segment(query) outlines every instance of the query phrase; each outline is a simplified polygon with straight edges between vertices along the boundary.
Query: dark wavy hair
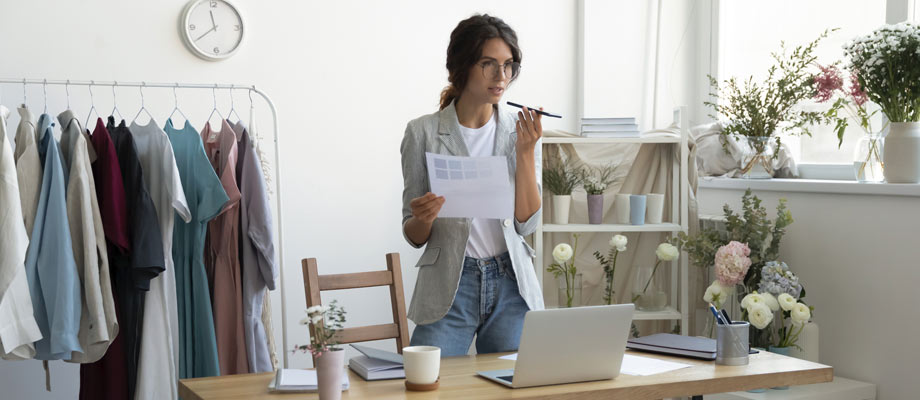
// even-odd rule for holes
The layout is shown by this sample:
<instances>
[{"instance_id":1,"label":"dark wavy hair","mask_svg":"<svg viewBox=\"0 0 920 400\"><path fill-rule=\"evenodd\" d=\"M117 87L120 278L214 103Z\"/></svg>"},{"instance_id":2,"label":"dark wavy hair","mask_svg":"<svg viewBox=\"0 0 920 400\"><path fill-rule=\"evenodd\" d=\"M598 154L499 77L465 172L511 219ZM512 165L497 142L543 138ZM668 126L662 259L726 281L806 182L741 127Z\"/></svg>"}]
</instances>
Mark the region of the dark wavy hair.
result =
<instances>
[{"instance_id":1,"label":"dark wavy hair","mask_svg":"<svg viewBox=\"0 0 920 400\"><path fill-rule=\"evenodd\" d=\"M441 91L440 104L440 110L450 105L453 100L458 97L467 84L470 68L480 59L485 42L494 38L501 38L511 49L513 61L520 63L522 59L522 54L517 42L517 36L514 30L501 19L487 14L473 16L460 22L452 32L447 50L447 58L446 67L449 73L448 77L449 85Z\"/></svg>"}]
</instances>

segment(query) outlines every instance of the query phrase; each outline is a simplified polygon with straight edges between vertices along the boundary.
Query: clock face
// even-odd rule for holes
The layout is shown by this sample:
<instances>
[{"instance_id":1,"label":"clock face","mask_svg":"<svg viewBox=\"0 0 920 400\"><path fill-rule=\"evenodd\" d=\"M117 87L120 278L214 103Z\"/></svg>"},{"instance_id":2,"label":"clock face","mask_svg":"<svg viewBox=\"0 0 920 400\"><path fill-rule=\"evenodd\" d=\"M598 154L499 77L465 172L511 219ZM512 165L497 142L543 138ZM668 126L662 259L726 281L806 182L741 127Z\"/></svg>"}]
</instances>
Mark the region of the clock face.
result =
<instances>
[{"instance_id":1,"label":"clock face","mask_svg":"<svg viewBox=\"0 0 920 400\"><path fill-rule=\"evenodd\" d=\"M243 36L243 22L239 11L229 2L225 0L194 0L187 6L183 21L182 31L187 46L198 56L206 59L213 60L226 58L233 54L240 46Z\"/></svg>"}]
</instances>

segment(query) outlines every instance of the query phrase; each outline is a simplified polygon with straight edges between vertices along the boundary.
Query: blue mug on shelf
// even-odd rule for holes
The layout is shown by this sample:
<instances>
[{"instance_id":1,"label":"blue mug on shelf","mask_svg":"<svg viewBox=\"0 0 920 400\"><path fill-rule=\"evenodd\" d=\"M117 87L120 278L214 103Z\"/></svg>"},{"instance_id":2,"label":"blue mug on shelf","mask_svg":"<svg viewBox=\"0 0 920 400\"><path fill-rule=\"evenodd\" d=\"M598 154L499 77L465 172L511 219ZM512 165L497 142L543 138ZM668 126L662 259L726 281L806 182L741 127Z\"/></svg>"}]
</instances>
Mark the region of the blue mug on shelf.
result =
<instances>
[{"instance_id":1,"label":"blue mug on shelf","mask_svg":"<svg viewBox=\"0 0 920 400\"><path fill-rule=\"evenodd\" d=\"M635 225L644 225L645 221L646 207L646 195L634 195L630 195L630 224Z\"/></svg>"}]
</instances>

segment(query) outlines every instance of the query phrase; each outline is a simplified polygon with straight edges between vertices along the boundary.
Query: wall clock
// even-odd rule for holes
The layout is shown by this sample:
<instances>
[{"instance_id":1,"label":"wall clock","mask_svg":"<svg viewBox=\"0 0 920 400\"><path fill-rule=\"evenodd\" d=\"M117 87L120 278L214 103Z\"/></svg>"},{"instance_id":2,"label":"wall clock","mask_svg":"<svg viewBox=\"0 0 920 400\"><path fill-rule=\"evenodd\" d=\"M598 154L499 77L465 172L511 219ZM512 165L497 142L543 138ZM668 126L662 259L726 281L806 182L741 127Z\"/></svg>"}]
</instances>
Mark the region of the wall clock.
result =
<instances>
[{"instance_id":1,"label":"wall clock","mask_svg":"<svg viewBox=\"0 0 920 400\"><path fill-rule=\"evenodd\" d=\"M211 61L223 60L235 54L241 46L245 32L242 15L237 7L227 0L191 0L185 8L180 19L180 34L189 50L198 57Z\"/></svg>"}]
</instances>

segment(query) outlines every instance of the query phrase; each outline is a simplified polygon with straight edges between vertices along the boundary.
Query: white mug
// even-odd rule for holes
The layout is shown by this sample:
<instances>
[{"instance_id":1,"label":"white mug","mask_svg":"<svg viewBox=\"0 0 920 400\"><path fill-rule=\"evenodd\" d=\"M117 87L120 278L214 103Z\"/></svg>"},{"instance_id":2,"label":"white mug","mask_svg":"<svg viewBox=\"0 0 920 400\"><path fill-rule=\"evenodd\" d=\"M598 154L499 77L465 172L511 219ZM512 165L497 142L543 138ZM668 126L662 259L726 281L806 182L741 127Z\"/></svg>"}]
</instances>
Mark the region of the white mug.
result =
<instances>
[{"instance_id":1,"label":"white mug","mask_svg":"<svg viewBox=\"0 0 920 400\"><path fill-rule=\"evenodd\" d=\"M437 381L439 375L441 348L433 346L412 346L403 348L403 354L405 375L408 382L415 384L431 384Z\"/></svg>"},{"instance_id":2,"label":"white mug","mask_svg":"<svg viewBox=\"0 0 920 400\"><path fill-rule=\"evenodd\" d=\"M664 194L656 193L649 193L647 196L647 209L646 223L657 224L662 223L664 202Z\"/></svg>"},{"instance_id":3,"label":"white mug","mask_svg":"<svg viewBox=\"0 0 920 400\"><path fill-rule=\"evenodd\" d=\"M615 221L619 224L630 224L630 194L616 194L615 199L614 205L616 212L617 221Z\"/></svg>"}]
</instances>

